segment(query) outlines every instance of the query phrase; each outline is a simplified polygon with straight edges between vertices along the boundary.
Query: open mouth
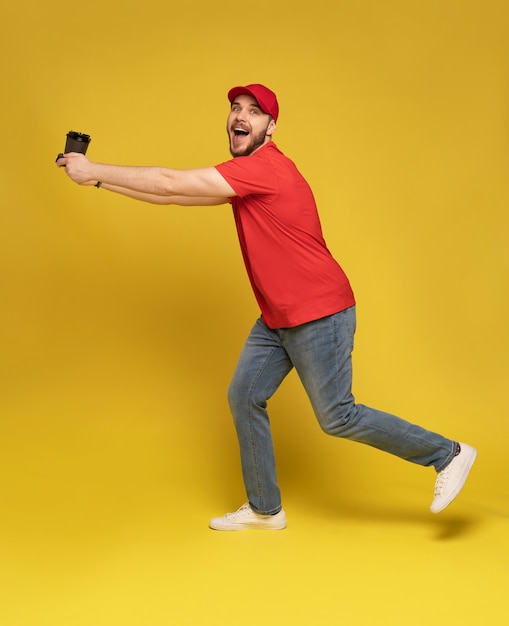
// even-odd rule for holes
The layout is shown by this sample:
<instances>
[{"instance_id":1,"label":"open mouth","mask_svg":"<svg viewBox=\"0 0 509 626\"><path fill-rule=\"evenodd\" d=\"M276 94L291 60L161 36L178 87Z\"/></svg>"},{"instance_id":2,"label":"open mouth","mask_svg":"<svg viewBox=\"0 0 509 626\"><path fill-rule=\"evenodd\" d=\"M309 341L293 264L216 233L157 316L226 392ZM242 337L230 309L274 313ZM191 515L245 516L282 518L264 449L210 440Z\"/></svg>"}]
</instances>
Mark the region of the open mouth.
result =
<instances>
[{"instance_id":1,"label":"open mouth","mask_svg":"<svg viewBox=\"0 0 509 626\"><path fill-rule=\"evenodd\" d=\"M235 138L240 139L247 137L249 134L249 132L241 128L234 128L233 131Z\"/></svg>"}]
</instances>

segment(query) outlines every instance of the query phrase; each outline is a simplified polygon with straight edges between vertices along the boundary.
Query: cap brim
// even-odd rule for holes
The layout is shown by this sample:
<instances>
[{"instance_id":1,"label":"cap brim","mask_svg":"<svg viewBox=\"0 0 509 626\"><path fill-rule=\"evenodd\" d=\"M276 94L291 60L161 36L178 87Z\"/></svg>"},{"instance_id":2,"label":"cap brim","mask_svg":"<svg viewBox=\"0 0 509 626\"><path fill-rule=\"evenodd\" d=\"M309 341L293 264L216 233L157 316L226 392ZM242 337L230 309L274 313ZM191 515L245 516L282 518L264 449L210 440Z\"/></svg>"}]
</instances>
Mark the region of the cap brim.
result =
<instances>
[{"instance_id":1,"label":"cap brim","mask_svg":"<svg viewBox=\"0 0 509 626\"><path fill-rule=\"evenodd\" d=\"M250 95L256 99L257 99L256 95L248 88L243 86L236 86L231 89L228 93L228 98L231 103L234 99L240 95Z\"/></svg>"}]
</instances>

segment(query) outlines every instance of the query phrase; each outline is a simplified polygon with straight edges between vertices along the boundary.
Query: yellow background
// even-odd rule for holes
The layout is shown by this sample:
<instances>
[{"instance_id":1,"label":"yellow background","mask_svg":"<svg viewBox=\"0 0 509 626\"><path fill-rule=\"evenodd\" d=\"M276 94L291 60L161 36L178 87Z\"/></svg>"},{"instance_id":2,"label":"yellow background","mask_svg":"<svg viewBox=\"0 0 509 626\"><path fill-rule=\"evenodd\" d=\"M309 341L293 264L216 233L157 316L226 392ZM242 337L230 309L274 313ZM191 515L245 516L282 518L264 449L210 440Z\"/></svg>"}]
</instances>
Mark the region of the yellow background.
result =
<instances>
[{"instance_id":1,"label":"yellow background","mask_svg":"<svg viewBox=\"0 0 509 626\"><path fill-rule=\"evenodd\" d=\"M3 7L0 44L2 62L0 225L1 294L0 549L0 623L4 626L152 626L274 622L281 624L500 624L505 619L508 573L508 243L508 9L504 0L344 0L231 2L98 1L41 3L20 1ZM290 376L270 405L288 528L282 533L213 533L207 520L244 502L236 444L224 396L239 349L258 313L241 262L229 208L153 207L72 183L53 164L70 128L91 134L90 158L104 162L199 167L228 159L225 125L229 87L262 81L277 91L282 109L275 141L300 167L315 191L328 244L351 278L359 305L354 387L357 399L478 447L479 459L460 499L438 517L429 513L435 473L368 448L326 437L319 430L296 376Z\"/></svg>"}]
</instances>

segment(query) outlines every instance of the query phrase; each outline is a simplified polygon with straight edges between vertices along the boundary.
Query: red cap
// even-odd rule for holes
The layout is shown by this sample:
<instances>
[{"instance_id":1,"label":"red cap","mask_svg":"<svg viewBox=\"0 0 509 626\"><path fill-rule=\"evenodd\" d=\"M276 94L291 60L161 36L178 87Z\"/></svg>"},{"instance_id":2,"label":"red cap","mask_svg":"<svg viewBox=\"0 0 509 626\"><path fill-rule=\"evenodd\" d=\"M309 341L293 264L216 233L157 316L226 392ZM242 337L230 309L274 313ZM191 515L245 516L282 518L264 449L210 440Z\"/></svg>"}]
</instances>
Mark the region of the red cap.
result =
<instances>
[{"instance_id":1,"label":"red cap","mask_svg":"<svg viewBox=\"0 0 509 626\"><path fill-rule=\"evenodd\" d=\"M236 97L240 95L250 95L255 98L263 111L273 117L274 121L277 121L279 110L278 102L275 93L263 85L259 84L252 84L245 86L238 86L231 89L228 93L228 98L230 102L233 102Z\"/></svg>"}]
</instances>

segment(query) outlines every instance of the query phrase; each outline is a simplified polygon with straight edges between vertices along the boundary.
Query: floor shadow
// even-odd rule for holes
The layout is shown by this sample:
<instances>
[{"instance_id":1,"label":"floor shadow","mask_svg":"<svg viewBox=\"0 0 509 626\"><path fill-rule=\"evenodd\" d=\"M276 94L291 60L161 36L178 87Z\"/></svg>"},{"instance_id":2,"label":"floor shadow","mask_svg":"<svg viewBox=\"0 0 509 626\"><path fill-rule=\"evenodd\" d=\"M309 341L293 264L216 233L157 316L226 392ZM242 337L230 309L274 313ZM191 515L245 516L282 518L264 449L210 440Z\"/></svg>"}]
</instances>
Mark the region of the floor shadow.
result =
<instances>
[{"instance_id":1,"label":"floor shadow","mask_svg":"<svg viewBox=\"0 0 509 626\"><path fill-rule=\"evenodd\" d=\"M473 534L481 524L481 519L477 516L464 514L463 516L445 517L434 516L431 522L435 531L435 539L438 541L448 541L466 537Z\"/></svg>"},{"instance_id":2,"label":"floor shadow","mask_svg":"<svg viewBox=\"0 0 509 626\"><path fill-rule=\"evenodd\" d=\"M315 499L313 506L319 515L326 515L329 519L346 520L354 520L360 524L370 525L374 523L383 526L395 526L403 524L426 527L432 531L432 539L436 541L451 541L459 539L463 539L476 533L483 523L482 516L477 512L464 512L455 514L445 511L437 515L433 514L427 510L417 511L409 507L407 508L401 505L391 506L374 502L359 502L350 500L330 501L323 500L319 502Z\"/></svg>"}]
</instances>

